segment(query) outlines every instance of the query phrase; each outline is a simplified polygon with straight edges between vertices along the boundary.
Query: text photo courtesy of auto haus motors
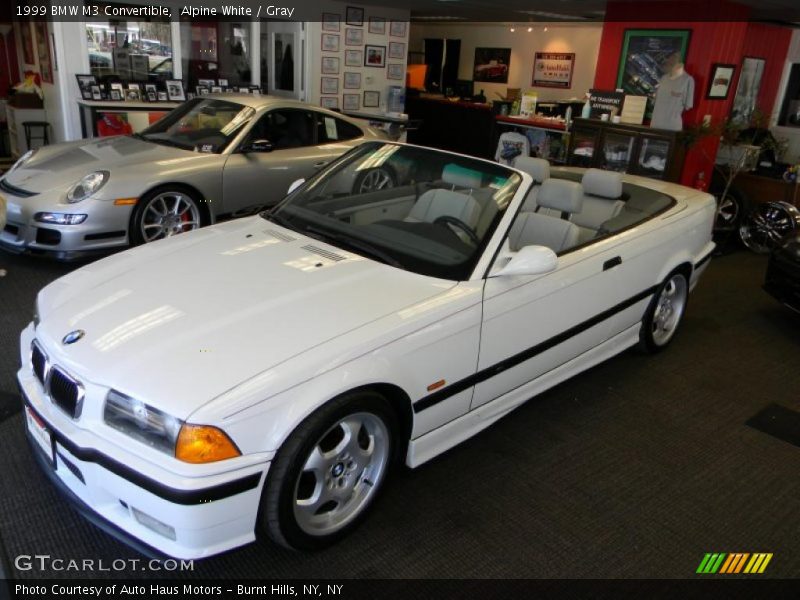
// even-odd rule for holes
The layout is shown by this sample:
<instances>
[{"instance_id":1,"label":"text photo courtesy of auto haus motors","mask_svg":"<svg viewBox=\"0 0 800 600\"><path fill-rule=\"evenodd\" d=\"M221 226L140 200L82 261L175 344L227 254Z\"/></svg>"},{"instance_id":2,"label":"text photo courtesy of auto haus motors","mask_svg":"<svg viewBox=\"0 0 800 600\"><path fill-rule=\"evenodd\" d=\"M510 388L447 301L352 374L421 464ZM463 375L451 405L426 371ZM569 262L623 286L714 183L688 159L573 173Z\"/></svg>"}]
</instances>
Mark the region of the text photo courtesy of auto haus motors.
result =
<instances>
[{"instance_id":1,"label":"text photo courtesy of auto haus motors","mask_svg":"<svg viewBox=\"0 0 800 600\"><path fill-rule=\"evenodd\" d=\"M325 595L368 597L411 589L445 598L475 593L529 595L547 578L559 594L625 593L627 580L653 579L652 596L676 579L690 591L697 581L747 580L748 597L789 592L800 570L796 517L800 514L800 403L792 374L800 371L800 8L794 0L508 2L376 1L368 5L332 0L279 5L68 0L0 7L0 573L13 597ZM604 580L589 588L572 580Z\"/></svg>"}]
</instances>

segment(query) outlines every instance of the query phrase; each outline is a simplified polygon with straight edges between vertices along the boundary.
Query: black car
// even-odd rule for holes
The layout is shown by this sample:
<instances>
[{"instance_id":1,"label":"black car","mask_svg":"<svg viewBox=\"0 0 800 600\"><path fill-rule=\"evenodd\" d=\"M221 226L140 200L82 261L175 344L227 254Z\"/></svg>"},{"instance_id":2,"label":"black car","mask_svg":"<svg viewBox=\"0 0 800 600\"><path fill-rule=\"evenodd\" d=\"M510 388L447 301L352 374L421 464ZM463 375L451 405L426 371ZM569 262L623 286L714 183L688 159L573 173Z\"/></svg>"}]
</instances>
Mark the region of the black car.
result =
<instances>
[{"instance_id":1,"label":"black car","mask_svg":"<svg viewBox=\"0 0 800 600\"><path fill-rule=\"evenodd\" d=\"M765 291L789 307L800 312L800 234L788 237L772 251L769 259L764 286Z\"/></svg>"}]
</instances>

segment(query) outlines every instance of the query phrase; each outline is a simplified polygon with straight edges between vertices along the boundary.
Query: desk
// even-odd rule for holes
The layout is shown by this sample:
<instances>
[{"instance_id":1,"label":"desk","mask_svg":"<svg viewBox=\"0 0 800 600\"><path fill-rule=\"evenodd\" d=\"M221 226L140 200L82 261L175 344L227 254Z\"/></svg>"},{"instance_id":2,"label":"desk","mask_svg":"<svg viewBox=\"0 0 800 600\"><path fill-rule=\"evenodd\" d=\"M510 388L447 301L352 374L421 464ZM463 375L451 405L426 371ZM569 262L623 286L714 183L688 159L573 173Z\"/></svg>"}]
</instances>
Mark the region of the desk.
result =
<instances>
[{"instance_id":1,"label":"desk","mask_svg":"<svg viewBox=\"0 0 800 600\"><path fill-rule=\"evenodd\" d=\"M148 113L160 113L159 118L182 103L176 102L157 102L103 101L86 100L81 98L77 100L80 115L82 134L84 138L98 137L97 124L100 113L122 113L128 115L128 119L135 132L144 129L152 122Z\"/></svg>"}]
</instances>

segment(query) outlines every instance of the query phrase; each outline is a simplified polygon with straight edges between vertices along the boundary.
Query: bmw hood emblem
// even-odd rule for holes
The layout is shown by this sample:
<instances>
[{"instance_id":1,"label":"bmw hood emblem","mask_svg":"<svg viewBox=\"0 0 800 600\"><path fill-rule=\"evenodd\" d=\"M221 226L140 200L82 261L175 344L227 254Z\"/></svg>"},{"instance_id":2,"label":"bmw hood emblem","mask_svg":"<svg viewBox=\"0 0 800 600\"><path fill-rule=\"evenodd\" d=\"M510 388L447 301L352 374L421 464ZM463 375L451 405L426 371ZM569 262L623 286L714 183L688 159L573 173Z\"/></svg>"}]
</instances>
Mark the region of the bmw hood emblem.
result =
<instances>
[{"instance_id":1,"label":"bmw hood emblem","mask_svg":"<svg viewBox=\"0 0 800 600\"><path fill-rule=\"evenodd\" d=\"M62 339L62 343L65 345L70 345L75 343L85 336L85 331L80 329L69 332Z\"/></svg>"}]
</instances>

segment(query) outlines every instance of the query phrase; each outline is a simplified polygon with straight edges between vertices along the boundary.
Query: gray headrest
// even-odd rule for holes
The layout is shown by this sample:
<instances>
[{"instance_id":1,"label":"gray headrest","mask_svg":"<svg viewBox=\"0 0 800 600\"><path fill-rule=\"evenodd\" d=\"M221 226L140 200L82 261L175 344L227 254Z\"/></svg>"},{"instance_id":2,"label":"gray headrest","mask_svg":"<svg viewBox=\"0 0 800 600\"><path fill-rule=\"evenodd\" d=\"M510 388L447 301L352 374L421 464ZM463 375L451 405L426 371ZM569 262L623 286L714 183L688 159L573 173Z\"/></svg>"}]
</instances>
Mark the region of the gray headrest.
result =
<instances>
[{"instance_id":1,"label":"gray headrest","mask_svg":"<svg viewBox=\"0 0 800 600\"><path fill-rule=\"evenodd\" d=\"M533 179L535 183L541 183L550 177L550 165L548 161L544 159L525 156L518 156L514 161L513 166L518 169L529 174Z\"/></svg>"},{"instance_id":2,"label":"gray headrest","mask_svg":"<svg viewBox=\"0 0 800 600\"><path fill-rule=\"evenodd\" d=\"M482 179L481 173L477 171L451 163L443 167L442 176L442 180L448 184L459 187L475 189L481 187Z\"/></svg>"},{"instance_id":3,"label":"gray headrest","mask_svg":"<svg viewBox=\"0 0 800 600\"><path fill-rule=\"evenodd\" d=\"M581 184L569 180L549 178L543 182L537 196L537 202L540 207L553 209L562 212L567 212L572 214L581 212L583 204L583 190Z\"/></svg>"},{"instance_id":4,"label":"gray headrest","mask_svg":"<svg viewBox=\"0 0 800 600\"><path fill-rule=\"evenodd\" d=\"M613 199L619 199L622 195L622 174L614 171L607 171L591 168L586 171L582 179L582 185L585 193L590 195Z\"/></svg>"}]
</instances>

